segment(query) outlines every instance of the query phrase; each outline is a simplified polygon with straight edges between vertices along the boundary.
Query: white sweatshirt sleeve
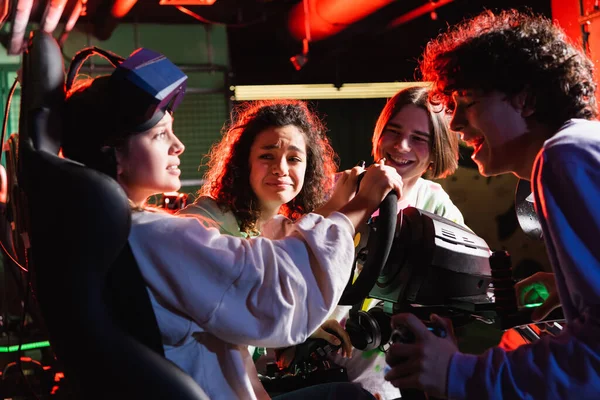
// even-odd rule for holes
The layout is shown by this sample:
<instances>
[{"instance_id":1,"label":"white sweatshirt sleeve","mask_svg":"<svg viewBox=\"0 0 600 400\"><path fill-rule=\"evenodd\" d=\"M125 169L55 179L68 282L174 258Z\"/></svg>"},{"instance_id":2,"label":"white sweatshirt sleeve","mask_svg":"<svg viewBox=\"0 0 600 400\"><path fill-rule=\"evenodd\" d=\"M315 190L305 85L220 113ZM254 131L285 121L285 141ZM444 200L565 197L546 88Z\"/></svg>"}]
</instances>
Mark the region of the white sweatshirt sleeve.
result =
<instances>
[{"instance_id":1,"label":"white sweatshirt sleeve","mask_svg":"<svg viewBox=\"0 0 600 400\"><path fill-rule=\"evenodd\" d=\"M265 238L243 239L221 234L215 229L206 229L197 219L144 212L135 214L130 237L130 244L143 276L154 295L163 305L194 320L201 328L227 342L260 346L281 347L303 342L327 317L335 307L348 280L354 252L353 242L354 228L343 214L335 213L327 218L314 214L308 214L292 225L291 234L281 240L270 240Z\"/></svg>"}]
</instances>

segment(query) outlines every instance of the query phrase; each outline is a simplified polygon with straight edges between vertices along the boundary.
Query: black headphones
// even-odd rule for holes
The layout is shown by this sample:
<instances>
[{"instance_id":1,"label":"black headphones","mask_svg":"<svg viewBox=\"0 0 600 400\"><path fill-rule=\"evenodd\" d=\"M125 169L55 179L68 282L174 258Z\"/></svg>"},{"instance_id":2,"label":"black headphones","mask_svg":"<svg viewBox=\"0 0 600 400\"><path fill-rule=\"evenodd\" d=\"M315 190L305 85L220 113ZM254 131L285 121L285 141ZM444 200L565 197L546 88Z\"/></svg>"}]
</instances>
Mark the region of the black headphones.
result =
<instances>
[{"instance_id":1,"label":"black headphones","mask_svg":"<svg viewBox=\"0 0 600 400\"><path fill-rule=\"evenodd\" d=\"M390 341L392 331L390 321L390 317L384 311L381 303L366 311L360 310L360 306L355 306L351 309L349 317L346 322L345 329L350 337L352 345L359 350L364 351L369 351L378 348L384 351L383 347Z\"/></svg>"},{"instance_id":2,"label":"black headphones","mask_svg":"<svg viewBox=\"0 0 600 400\"><path fill-rule=\"evenodd\" d=\"M93 55L101 56L111 63L116 68L126 59L109 51L94 46L92 47L86 48L76 53L72 60L67 74L66 83L66 89L67 93L71 89L77 75L84 62Z\"/></svg>"},{"instance_id":3,"label":"black headphones","mask_svg":"<svg viewBox=\"0 0 600 400\"><path fill-rule=\"evenodd\" d=\"M80 69L88 58L95 55L103 57L113 65L116 69L125 59L111 52L94 46L81 50L74 55L67 73L65 88L68 93L71 89ZM100 150L97 154L87 154L87 166L100 171L114 178L117 176L116 169L117 164L116 159L116 153L114 147L110 146L106 146Z\"/></svg>"}]
</instances>

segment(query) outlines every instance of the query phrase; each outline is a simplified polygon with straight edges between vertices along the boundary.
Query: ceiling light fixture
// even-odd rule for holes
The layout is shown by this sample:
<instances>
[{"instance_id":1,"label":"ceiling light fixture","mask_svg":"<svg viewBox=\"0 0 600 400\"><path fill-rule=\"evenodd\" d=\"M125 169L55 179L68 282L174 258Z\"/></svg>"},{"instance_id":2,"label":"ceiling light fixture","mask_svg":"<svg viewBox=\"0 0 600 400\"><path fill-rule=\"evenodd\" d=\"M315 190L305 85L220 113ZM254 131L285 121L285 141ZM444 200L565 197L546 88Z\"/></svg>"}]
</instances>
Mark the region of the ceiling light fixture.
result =
<instances>
[{"instance_id":1,"label":"ceiling light fixture","mask_svg":"<svg viewBox=\"0 0 600 400\"><path fill-rule=\"evenodd\" d=\"M233 86L229 89L234 93L232 100L237 101L243 101L273 99L298 99L305 100L328 99L354 99L377 98L390 98L401 89L414 86L423 86L427 84L423 82L386 82L382 83L348 83L344 84L338 89L332 84L307 84L303 85L299 84L287 85L247 85Z\"/></svg>"},{"instance_id":2,"label":"ceiling light fixture","mask_svg":"<svg viewBox=\"0 0 600 400\"><path fill-rule=\"evenodd\" d=\"M159 5L182 6L194 6L192 5L201 6L208 6L212 5L217 1L215 0L160 0Z\"/></svg>"}]
</instances>

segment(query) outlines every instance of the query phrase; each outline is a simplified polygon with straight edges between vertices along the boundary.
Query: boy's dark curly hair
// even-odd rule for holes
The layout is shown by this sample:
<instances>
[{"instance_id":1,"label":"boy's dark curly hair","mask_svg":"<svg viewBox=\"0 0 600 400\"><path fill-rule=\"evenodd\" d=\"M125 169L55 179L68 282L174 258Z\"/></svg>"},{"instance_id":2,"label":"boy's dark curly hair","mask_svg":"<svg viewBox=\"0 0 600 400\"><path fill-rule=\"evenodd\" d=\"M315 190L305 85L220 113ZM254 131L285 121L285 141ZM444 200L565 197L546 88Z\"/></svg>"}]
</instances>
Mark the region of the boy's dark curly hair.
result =
<instances>
[{"instance_id":1,"label":"boy's dark curly hair","mask_svg":"<svg viewBox=\"0 0 600 400\"><path fill-rule=\"evenodd\" d=\"M258 134L271 127L296 126L305 136L307 151L307 164L303 187L299 194L281 209L281 213L294 220L305 214L313 211L325 202L332 189L334 175L337 170L337 157L326 136L324 126L316 114L310 110L305 102L294 100L271 100L245 103L232 112L231 123L225 131L222 140L212 147L208 157L208 170L204 177L205 183L199 191L199 195L212 197L222 210L234 212L242 232L257 233L256 223L260 215L258 200L250 185L249 159L251 146Z\"/></svg>"},{"instance_id":2,"label":"boy's dark curly hair","mask_svg":"<svg viewBox=\"0 0 600 400\"><path fill-rule=\"evenodd\" d=\"M595 95L596 85L593 75L593 65L580 49L569 40L564 32L547 18L529 13L521 13L515 10L507 10L495 14L488 11L453 27L430 42L427 46L420 64L420 69L424 80L433 82L433 89L430 99L435 103L444 103L452 108L451 92L458 90L480 89L485 92L499 91L512 96L527 88L535 99L535 118L540 122L557 128L570 118L594 119L597 115L597 107Z\"/></svg>"}]
</instances>

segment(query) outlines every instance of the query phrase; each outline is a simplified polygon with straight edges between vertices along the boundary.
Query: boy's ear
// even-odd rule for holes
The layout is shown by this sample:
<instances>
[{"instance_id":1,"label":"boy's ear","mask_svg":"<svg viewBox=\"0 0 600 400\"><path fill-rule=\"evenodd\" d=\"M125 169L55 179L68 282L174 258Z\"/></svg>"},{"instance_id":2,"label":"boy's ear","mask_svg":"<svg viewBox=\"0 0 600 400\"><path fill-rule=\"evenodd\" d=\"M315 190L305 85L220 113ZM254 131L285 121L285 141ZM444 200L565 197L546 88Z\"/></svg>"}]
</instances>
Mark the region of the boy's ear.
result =
<instances>
[{"instance_id":1,"label":"boy's ear","mask_svg":"<svg viewBox=\"0 0 600 400\"><path fill-rule=\"evenodd\" d=\"M526 118L532 116L535 112L535 105L536 101L534 96L530 91L528 87L527 87L512 97L511 102L513 106L521 112L522 117Z\"/></svg>"}]
</instances>

